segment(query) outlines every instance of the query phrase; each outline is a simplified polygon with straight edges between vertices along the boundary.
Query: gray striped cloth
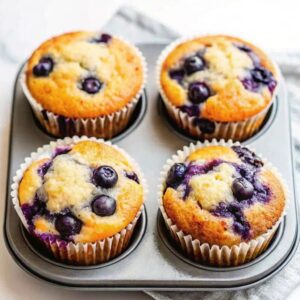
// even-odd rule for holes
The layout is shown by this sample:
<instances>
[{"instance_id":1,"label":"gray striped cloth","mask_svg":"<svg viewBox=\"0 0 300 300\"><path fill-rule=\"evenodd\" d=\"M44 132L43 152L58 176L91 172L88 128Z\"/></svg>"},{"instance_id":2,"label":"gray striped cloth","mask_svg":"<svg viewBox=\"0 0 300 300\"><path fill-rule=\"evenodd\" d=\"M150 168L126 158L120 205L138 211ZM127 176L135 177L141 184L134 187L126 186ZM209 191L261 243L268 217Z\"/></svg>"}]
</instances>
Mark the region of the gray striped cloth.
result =
<instances>
[{"instance_id":1,"label":"gray striped cloth","mask_svg":"<svg viewBox=\"0 0 300 300\"><path fill-rule=\"evenodd\" d=\"M155 299L162 300L167 300L172 299L176 300L189 299L205 300L250 299L254 300L258 299L273 300L286 298L291 291L300 283L300 252L299 250L293 259L286 268L273 278L257 287L241 291L227 292L154 292L145 292ZM115 34L119 34L136 43L170 42L180 35L156 21L136 11L129 7L121 7L103 29ZM292 132L295 149L296 181L297 183L300 169L300 72L300 53L285 54L281 53L273 53L272 56L279 65L287 83L288 93L288 97L291 108Z\"/></svg>"}]
</instances>

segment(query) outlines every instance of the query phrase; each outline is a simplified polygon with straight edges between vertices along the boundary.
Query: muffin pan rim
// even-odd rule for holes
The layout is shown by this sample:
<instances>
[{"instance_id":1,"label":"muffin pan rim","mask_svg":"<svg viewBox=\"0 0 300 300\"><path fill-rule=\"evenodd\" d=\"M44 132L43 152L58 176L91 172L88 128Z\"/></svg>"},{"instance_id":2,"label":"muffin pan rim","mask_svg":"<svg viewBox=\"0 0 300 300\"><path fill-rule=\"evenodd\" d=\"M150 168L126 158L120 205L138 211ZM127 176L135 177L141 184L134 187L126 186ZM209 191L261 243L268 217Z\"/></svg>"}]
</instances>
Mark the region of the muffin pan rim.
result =
<instances>
[{"instance_id":1,"label":"muffin pan rim","mask_svg":"<svg viewBox=\"0 0 300 300\"><path fill-rule=\"evenodd\" d=\"M257 278L253 281L243 282L243 283L232 280L224 280L221 285L220 280L212 286L214 280L207 277L202 280L202 284L198 273L193 273L194 271L199 269L188 265L184 262L176 264L177 269L184 278L184 281L174 278L174 280L166 280L162 278L154 280L147 280L140 278L138 280L132 280L130 281L126 279L126 271L122 283L119 279L113 281L109 279L99 283L100 279L92 284L93 280L89 280L89 284L86 280L81 280L80 284L75 282L72 283L63 276L63 274L58 274L54 279L48 276L44 276L44 273L40 274L36 271L35 266L24 265L24 261L22 262L19 257L16 257L14 251L11 246L7 234L9 216L6 215L9 213L9 203L6 203L4 226L4 234L6 243L9 250L19 264L34 276L38 276L43 279L61 286L68 286L76 289L101 290L117 289L122 290L142 290L146 289L153 290L168 290L173 289L186 290L217 290L215 289L229 290L243 288L255 285L273 275L283 267L291 257L294 252L299 239L299 234L298 230L295 231L295 235L293 238L293 242L287 253L285 255L284 261L280 261L276 266L275 270L270 273L264 273L262 278ZM159 240L155 245L159 248L156 249L163 258L165 255L169 255L170 259L177 258L174 254L170 253L169 248L164 251L165 245ZM152 237L150 230L152 230L149 224L149 220L154 217L155 229L156 227L156 214L149 214L149 208L148 210L148 216L152 216L148 219L147 234L144 236L143 241ZM148 45L144 45L146 54L153 46L156 50L158 46L160 49L165 45L146 44ZM143 122L139 127L134 129L131 135L137 130L142 132L143 123L150 121L144 118ZM140 246L134 251L139 255L137 252L142 252L141 248L145 248L147 244L142 242ZM97 270L73 270L78 273L94 272ZM105 271L112 267L117 265L121 267L126 260L124 260L119 263L104 269ZM135 259L134 254L127 257L129 262L134 262L133 258ZM198 277L194 281L189 274L198 274ZM157 232L155 232L153 239L159 239ZM298 210L298 203L295 202L295 210ZM150 107L146 110L148 111L147 115L151 114ZM228 276L228 272L223 272L219 270L219 274L224 273ZM260 136L255 142L263 140ZM146 201L146 207L150 206L152 205ZM150 106L150 102L154 99L151 98L147 105ZM11 127L11 134L13 131L13 121ZM9 161L13 158L11 151ZM282 117L278 113L276 119ZM8 184L10 187L10 179L8 176ZM155 103L155 111L157 114L156 101ZM10 141L10 146L12 146L12 138ZM9 164L9 172L12 171ZM11 104L14 106L15 101ZM286 99L282 100L286 103ZM268 131L267 134L269 134L271 130ZM9 196L9 188L8 192L7 196ZM156 190L152 193L156 194ZM150 90L147 90L149 95ZM13 111L12 118L15 112ZM174 133L169 134L173 135L174 139ZM215 272L208 271L214 274ZM130 134L128 137L130 141Z\"/></svg>"}]
</instances>

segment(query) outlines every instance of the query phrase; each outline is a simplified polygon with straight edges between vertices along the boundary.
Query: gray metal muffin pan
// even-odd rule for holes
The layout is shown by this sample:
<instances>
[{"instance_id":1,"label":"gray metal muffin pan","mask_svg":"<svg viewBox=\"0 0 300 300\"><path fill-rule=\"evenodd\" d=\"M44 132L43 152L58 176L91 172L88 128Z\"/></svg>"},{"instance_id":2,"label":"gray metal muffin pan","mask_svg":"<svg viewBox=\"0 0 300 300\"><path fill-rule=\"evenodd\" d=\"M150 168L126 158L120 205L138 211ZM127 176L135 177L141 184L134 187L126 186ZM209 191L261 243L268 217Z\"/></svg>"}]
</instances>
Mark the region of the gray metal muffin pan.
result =
<instances>
[{"instance_id":1,"label":"gray metal muffin pan","mask_svg":"<svg viewBox=\"0 0 300 300\"><path fill-rule=\"evenodd\" d=\"M295 199L292 150L293 146L291 140L288 103L283 79L280 85L277 98L270 111L268 118L259 133L244 143L252 146L276 165L287 181L291 192L291 199L288 212L267 251L250 263L238 267L216 268L196 263L185 257L170 238L158 210L157 193L158 178L163 165L169 157L188 143L188 139L168 121L155 84L155 64L159 54L165 45L153 44L144 44L139 46L146 57L149 69L147 91L142 97L134 119L128 129L113 141L128 151L140 165L145 174L149 187L149 192L145 204L147 212L141 217L133 239L126 252L112 261L105 264L88 267L75 267L57 262L39 250L24 231L11 203L10 190L12 179L18 167L28 155L38 147L53 140L36 125L29 106L22 92L17 77L13 102L8 179L4 228L4 235L8 250L17 263L26 271L36 277L57 285L82 290L229 290L245 288L255 285L273 276L287 264L294 254L299 241L298 222L298 205Z\"/></svg>"}]
</instances>

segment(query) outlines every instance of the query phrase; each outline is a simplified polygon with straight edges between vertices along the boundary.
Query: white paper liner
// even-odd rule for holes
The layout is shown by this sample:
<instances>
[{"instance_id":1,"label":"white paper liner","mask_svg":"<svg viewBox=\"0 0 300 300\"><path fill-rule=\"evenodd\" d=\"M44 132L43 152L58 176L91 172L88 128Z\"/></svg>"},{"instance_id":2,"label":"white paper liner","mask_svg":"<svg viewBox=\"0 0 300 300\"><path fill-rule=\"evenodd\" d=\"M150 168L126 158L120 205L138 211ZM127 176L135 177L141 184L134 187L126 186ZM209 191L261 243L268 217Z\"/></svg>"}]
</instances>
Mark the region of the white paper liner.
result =
<instances>
[{"instance_id":1,"label":"white paper liner","mask_svg":"<svg viewBox=\"0 0 300 300\"><path fill-rule=\"evenodd\" d=\"M158 196L159 204L165 223L172 237L182 249L185 254L191 259L202 263L219 267L227 267L240 265L248 262L254 259L266 250L283 218L285 215L289 205L290 194L286 182L277 169L260 154L257 155L263 160L265 166L272 171L282 184L285 196L285 206L281 216L274 226L265 233L247 242L243 242L237 245L230 247L226 245L222 246L218 245L211 245L207 243L203 243L198 239L193 239L190 234L185 234L168 216L163 205L163 196L165 188L165 182L169 170L174 163L182 162L196 149L211 145L232 146L242 145L239 142L227 141L213 139L211 142L206 140L203 143L199 142L186 146L170 159L168 159L162 170L160 179ZM246 147L255 153L256 153L254 148Z\"/></svg>"},{"instance_id":2,"label":"white paper liner","mask_svg":"<svg viewBox=\"0 0 300 300\"><path fill-rule=\"evenodd\" d=\"M119 232L114 235L93 243L80 243L68 242L58 239L54 241L50 238L42 238L37 237L40 242L49 249L58 260L72 264L85 265L97 264L105 262L115 257L123 252L128 245L132 236L136 224L144 208L143 204L132 222ZM75 144L79 142L88 140L106 144L112 146L122 153L131 164L137 174L144 191L144 200L148 189L144 176L138 164L121 148L106 141L92 137L90 138L85 136L81 137L75 136L71 138L68 137L54 141L37 149L37 151L30 154L30 156L25 158L25 162L20 167L13 178L13 182L11 186L11 196L14 207L25 228L29 231L29 227L25 217L20 206L18 195L19 185L27 168L31 165L32 162L40 159L52 157L54 150L58 147Z\"/></svg>"},{"instance_id":3,"label":"white paper liner","mask_svg":"<svg viewBox=\"0 0 300 300\"><path fill-rule=\"evenodd\" d=\"M161 53L157 61L156 68L156 81L159 91L168 113L178 127L184 130L188 135L201 140L212 140L213 138L237 141L242 141L247 139L254 135L260 128L276 96L278 90L280 74L280 70L276 63L272 62L275 68L276 78L278 82L273 94L269 105L256 115L242 121L234 122L224 122L212 121L215 125L215 129L213 133L210 134L202 132L199 127L194 124L196 116L190 116L171 103L168 99L161 84L160 76L162 69L163 63L169 54L180 44L200 37L198 34L190 37L179 38L167 46Z\"/></svg>"},{"instance_id":4,"label":"white paper liner","mask_svg":"<svg viewBox=\"0 0 300 300\"><path fill-rule=\"evenodd\" d=\"M20 76L20 81L23 91L33 110L34 114L43 128L52 135L56 137L63 137L76 135L80 136L97 137L97 138L110 139L125 129L128 124L141 97L147 80L147 66L145 58L139 49L122 38L117 36L113 36L119 39L133 49L142 62L143 74L143 81L140 89L132 100L125 106L121 109L115 112L105 116L101 116L93 118L75 118L60 116L46 109L37 101L35 99L28 88L26 81L26 75L27 63L24 67Z\"/></svg>"}]
</instances>

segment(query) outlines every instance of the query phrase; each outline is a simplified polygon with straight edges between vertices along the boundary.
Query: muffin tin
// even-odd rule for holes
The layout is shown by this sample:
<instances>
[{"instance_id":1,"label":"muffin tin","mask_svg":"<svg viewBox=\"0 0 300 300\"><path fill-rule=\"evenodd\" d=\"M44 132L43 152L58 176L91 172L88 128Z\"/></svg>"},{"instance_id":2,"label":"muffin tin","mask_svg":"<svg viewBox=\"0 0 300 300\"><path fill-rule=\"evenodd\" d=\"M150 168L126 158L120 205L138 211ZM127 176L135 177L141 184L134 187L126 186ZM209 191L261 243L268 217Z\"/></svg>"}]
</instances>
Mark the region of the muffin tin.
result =
<instances>
[{"instance_id":1,"label":"muffin tin","mask_svg":"<svg viewBox=\"0 0 300 300\"><path fill-rule=\"evenodd\" d=\"M166 117L164 108L155 85L155 63L165 44L144 44L139 46L148 61L149 71L147 89L142 96L133 120L125 131L112 140L129 152L141 166L149 185L149 193L145 203L145 210L140 218L132 241L126 251L118 257L104 264L86 267L72 266L56 262L51 257L45 256L25 232L12 205L10 195L10 186L15 172L26 156L37 148L53 139L39 128L35 122L28 104L18 82L19 74L16 80L13 102L8 179L4 228L5 241L10 254L21 267L33 276L61 286L85 290L223 290L246 288L257 284L271 277L284 267L292 257L299 243L298 220L298 205L295 198L294 187L292 148L287 97L283 80L279 87L277 97L261 130L244 144L249 144L278 167L288 183L291 193L291 199L288 212L278 230L271 244L264 253L252 262L238 267L222 268L211 267L194 262L185 257L170 238L158 208L157 187L161 169L167 159L191 140L175 128L173 123Z\"/></svg>"}]
</instances>

